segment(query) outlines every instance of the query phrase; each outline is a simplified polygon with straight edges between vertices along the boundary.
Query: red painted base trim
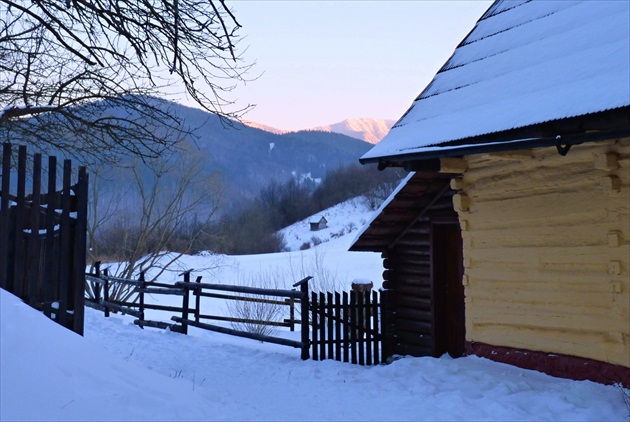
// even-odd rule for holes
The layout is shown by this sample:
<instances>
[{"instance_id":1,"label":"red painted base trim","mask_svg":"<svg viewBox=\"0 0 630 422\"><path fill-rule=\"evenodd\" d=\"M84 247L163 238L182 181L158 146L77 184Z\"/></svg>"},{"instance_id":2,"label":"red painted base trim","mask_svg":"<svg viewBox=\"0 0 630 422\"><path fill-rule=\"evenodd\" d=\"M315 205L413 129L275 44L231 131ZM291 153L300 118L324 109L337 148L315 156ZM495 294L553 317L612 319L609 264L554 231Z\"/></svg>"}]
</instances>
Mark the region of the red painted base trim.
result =
<instances>
[{"instance_id":1,"label":"red painted base trim","mask_svg":"<svg viewBox=\"0 0 630 422\"><path fill-rule=\"evenodd\" d=\"M499 362L510 364L521 368L535 370L554 376L576 380L589 380L604 384L610 384L621 383L625 388L630 388L630 368L594 360L572 356L498 346L477 342L466 341L466 354L475 355Z\"/></svg>"}]
</instances>

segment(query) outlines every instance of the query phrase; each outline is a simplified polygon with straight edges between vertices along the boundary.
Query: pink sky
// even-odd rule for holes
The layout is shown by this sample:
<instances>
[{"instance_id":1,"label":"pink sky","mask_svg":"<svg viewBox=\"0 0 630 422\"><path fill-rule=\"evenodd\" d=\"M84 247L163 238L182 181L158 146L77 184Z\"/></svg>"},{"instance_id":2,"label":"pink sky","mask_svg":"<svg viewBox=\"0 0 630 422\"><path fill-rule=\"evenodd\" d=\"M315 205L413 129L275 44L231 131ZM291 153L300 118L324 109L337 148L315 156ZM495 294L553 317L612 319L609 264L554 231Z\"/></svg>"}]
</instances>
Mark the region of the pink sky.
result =
<instances>
[{"instance_id":1,"label":"pink sky","mask_svg":"<svg viewBox=\"0 0 630 422\"><path fill-rule=\"evenodd\" d=\"M227 2L243 27L239 33L245 38L239 46L248 48L244 53L245 61L257 62L251 76L262 75L257 79L239 87L233 94L237 106L256 104L257 106L242 118L282 129L294 130L335 123L348 118L368 117L397 119L403 114L492 2L486 1L258 1L236 0Z\"/></svg>"}]
</instances>

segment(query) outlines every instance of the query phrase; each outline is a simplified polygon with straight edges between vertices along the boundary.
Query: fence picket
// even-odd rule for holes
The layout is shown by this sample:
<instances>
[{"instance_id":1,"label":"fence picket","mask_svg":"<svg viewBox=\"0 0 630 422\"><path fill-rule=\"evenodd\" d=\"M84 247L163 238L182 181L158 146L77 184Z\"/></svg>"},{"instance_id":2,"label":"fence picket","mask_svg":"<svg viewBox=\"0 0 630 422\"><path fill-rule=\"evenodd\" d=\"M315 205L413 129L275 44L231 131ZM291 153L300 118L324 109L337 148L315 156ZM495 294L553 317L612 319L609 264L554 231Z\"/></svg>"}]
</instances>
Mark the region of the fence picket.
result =
<instances>
[{"instance_id":1,"label":"fence picket","mask_svg":"<svg viewBox=\"0 0 630 422\"><path fill-rule=\"evenodd\" d=\"M64 262L72 262L72 253L74 252L71 247L73 237L71 231L71 220L70 216L71 204L71 198L70 194L71 186L71 175L72 169L70 160L64 160L62 182L61 207L62 212L60 226L60 259ZM67 314L69 297L71 292L67 283L60 283L58 286L58 295L60 302L59 312L64 315L64 321ZM70 266L63 265L60 269L60 280L66 280L71 276L72 272Z\"/></svg>"},{"instance_id":2,"label":"fence picket","mask_svg":"<svg viewBox=\"0 0 630 422\"><path fill-rule=\"evenodd\" d=\"M341 325L343 325L343 341L344 339L343 348L343 362L349 362L349 351L350 341L349 343L350 331L351 329L348 323L350 322L349 311L349 298L347 292L343 292L342 297L343 302L342 305L343 310L342 319L345 323Z\"/></svg>"},{"instance_id":3,"label":"fence picket","mask_svg":"<svg viewBox=\"0 0 630 422\"><path fill-rule=\"evenodd\" d=\"M53 265L55 214L55 210L54 195L50 193L56 191L56 157L50 156L48 159L48 194L46 199L45 238L45 248L44 265L41 277L43 281L44 301L46 303L55 299L56 293L55 288L57 280L52 270ZM47 305L44 309L45 314L50 318L50 307ZM58 320L62 324L66 321Z\"/></svg>"},{"instance_id":4,"label":"fence picket","mask_svg":"<svg viewBox=\"0 0 630 422\"><path fill-rule=\"evenodd\" d=\"M9 259L8 255L10 238L9 231L9 200L11 157L11 152L10 145L5 143L3 146L3 156L2 160L3 166L1 185L0 206L0 288L13 291L12 279L9 275Z\"/></svg>"},{"instance_id":5,"label":"fence picket","mask_svg":"<svg viewBox=\"0 0 630 422\"><path fill-rule=\"evenodd\" d=\"M334 292L334 309L335 315L337 319L335 326L335 358L338 362L342 360L342 343L345 341L342 337L341 331L342 323L343 319L339 320L342 316L341 300L341 296L338 292Z\"/></svg>"},{"instance_id":6,"label":"fence picket","mask_svg":"<svg viewBox=\"0 0 630 422\"><path fill-rule=\"evenodd\" d=\"M365 365L365 328L364 301L364 296L363 292L358 292L357 297L357 329L358 345L358 349L359 365Z\"/></svg>"},{"instance_id":7,"label":"fence picket","mask_svg":"<svg viewBox=\"0 0 630 422\"><path fill-rule=\"evenodd\" d=\"M379 346L382 342L382 331L379 331L380 326L379 321L380 312L379 308L378 295L374 290L372 293L372 331L374 334L374 364L377 365L381 363Z\"/></svg>"},{"instance_id":8,"label":"fence picket","mask_svg":"<svg viewBox=\"0 0 630 422\"><path fill-rule=\"evenodd\" d=\"M313 360L319 360L319 353L318 346L319 348L318 339L319 332L318 327L319 310L318 312L319 305L317 293L312 292L311 297L311 313L313 345Z\"/></svg>"},{"instance_id":9,"label":"fence picket","mask_svg":"<svg viewBox=\"0 0 630 422\"><path fill-rule=\"evenodd\" d=\"M15 224L13 230L14 246L13 248L14 256L10 277L13 281L13 290L19 297L24 298L26 293L25 278L26 267L25 263L26 261L25 252L27 252L26 238L24 232L28 219L28 215L26 207L26 172L27 152L25 146L20 146L18 152L18 184L17 188Z\"/></svg>"},{"instance_id":10,"label":"fence picket","mask_svg":"<svg viewBox=\"0 0 630 422\"><path fill-rule=\"evenodd\" d=\"M372 340L373 332L371 328L372 317L371 310L371 303L370 292L366 291L361 293L364 298L364 304L365 310L364 321L365 341L365 352L366 365L373 365L372 354Z\"/></svg>"},{"instance_id":11,"label":"fence picket","mask_svg":"<svg viewBox=\"0 0 630 422\"><path fill-rule=\"evenodd\" d=\"M85 285L85 267L87 255L87 228L88 194L89 176L85 167L79 167L78 172L78 179L75 187L76 207L76 215L74 231L74 247L72 267L73 278L75 281L70 287L71 297L68 299L72 309L72 330L83 336L84 324L84 317L85 301L84 297Z\"/></svg>"},{"instance_id":12,"label":"fence picket","mask_svg":"<svg viewBox=\"0 0 630 422\"><path fill-rule=\"evenodd\" d=\"M335 311L333 300L333 296L332 292L326 292L326 308L328 315L328 359L335 359L334 346L335 348L335 341L339 339L333 334L335 332L333 331L334 327L333 322L339 324L338 322L334 321Z\"/></svg>"},{"instance_id":13,"label":"fence picket","mask_svg":"<svg viewBox=\"0 0 630 422\"><path fill-rule=\"evenodd\" d=\"M320 330L320 342L319 346L320 350L320 360L326 359L326 304L325 295L322 291L319 294L319 300L320 322L319 328Z\"/></svg>"}]
</instances>

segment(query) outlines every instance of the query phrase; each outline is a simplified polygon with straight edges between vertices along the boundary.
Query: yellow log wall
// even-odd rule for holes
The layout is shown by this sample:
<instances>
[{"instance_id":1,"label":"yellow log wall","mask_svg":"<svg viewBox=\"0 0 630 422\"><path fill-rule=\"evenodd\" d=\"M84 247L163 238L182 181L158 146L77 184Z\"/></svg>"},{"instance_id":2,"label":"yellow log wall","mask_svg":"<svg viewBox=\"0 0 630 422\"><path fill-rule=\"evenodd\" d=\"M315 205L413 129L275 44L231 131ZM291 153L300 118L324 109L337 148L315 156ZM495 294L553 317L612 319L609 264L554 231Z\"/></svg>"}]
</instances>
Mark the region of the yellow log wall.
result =
<instances>
[{"instance_id":1,"label":"yellow log wall","mask_svg":"<svg viewBox=\"0 0 630 422\"><path fill-rule=\"evenodd\" d=\"M453 200L461 222L464 246L467 340L497 345L578 356L630 367L630 138L573 146L566 157L559 155L555 148L541 148L513 153L495 153L466 156L467 168L461 181L451 184L461 189Z\"/></svg>"}]
</instances>

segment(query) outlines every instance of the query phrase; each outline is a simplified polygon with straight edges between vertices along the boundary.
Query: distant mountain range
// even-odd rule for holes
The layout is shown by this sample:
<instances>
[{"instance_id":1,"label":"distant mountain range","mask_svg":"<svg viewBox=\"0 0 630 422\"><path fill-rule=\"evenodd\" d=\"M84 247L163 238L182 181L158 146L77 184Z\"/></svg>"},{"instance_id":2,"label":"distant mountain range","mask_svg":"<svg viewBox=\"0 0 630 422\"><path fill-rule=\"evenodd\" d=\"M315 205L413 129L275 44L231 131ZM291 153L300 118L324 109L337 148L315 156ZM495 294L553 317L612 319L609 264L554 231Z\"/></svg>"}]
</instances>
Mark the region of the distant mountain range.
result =
<instances>
[{"instance_id":1,"label":"distant mountain range","mask_svg":"<svg viewBox=\"0 0 630 422\"><path fill-rule=\"evenodd\" d=\"M394 124L396 120L388 119L364 118L357 118L353 119L347 119L340 122L329 125L305 129L302 131L319 131L336 133L345 135L353 138L362 140L371 144L376 144L386 135ZM276 128L260 123L247 121L243 123L248 126L277 134L291 133L291 132Z\"/></svg>"},{"instance_id":2,"label":"distant mountain range","mask_svg":"<svg viewBox=\"0 0 630 422\"><path fill-rule=\"evenodd\" d=\"M203 173L207 175L219 174L223 181L224 199L229 202L257 195L261 188L273 180L283 182L293 177L302 182L313 183L325 176L327 171L358 162L359 158L371 148L370 144L361 140L331 131L315 130L292 132L273 131L268 128L257 128L234 121L223 121L217 116L198 109L176 104L171 104L173 112L178 115L186 126L193 129L193 135L179 146L184 148L172 157L173 162L177 162L182 154L192 154L203 161ZM116 169L107 169L106 178L121 189L130 182Z\"/></svg>"}]
</instances>

